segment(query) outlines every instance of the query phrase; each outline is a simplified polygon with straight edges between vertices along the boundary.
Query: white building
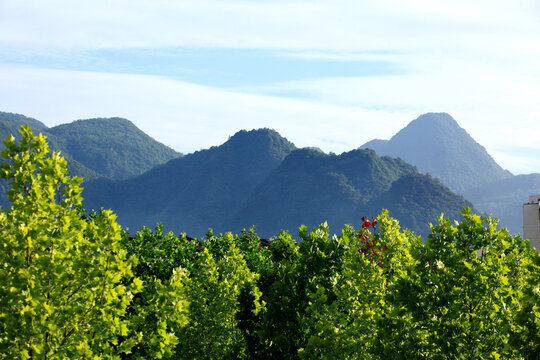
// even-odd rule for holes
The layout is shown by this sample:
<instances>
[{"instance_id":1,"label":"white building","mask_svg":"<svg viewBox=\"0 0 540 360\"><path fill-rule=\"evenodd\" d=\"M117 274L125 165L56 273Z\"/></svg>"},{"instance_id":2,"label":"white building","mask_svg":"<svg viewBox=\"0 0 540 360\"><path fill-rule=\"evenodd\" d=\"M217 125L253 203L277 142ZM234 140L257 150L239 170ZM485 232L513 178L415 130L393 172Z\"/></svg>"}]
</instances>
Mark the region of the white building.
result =
<instances>
[{"instance_id":1,"label":"white building","mask_svg":"<svg viewBox=\"0 0 540 360\"><path fill-rule=\"evenodd\" d=\"M540 195L533 195L529 197L529 202L523 205L523 238L529 239L531 246L540 251Z\"/></svg>"}]
</instances>

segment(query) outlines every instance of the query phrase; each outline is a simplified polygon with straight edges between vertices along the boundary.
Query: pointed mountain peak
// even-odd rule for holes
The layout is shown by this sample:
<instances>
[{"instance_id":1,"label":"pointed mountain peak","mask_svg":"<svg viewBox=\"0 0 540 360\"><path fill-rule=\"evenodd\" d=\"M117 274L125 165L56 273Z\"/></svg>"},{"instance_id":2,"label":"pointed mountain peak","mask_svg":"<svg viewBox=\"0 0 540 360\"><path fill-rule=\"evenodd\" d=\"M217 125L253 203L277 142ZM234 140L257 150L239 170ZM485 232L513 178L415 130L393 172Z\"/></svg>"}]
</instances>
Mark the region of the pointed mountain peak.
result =
<instances>
[{"instance_id":1,"label":"pointed mountain peak","mask_svg":"<svg viewBox=\"0 0 540 360\"><path fill-rule=\"evenodd\" d=\"M426 113L421 115L415 120L414 120L410 123L422 123L426 124L427 123L450 124L457 126L459 126L457 122L452 116L447 113L443 112L438 113L432 112L428 113Z\"/></svg>"},{"instance_id":2,"label":"pointed mountain peak","mask_svg":"<svg viewBox=\"0 0 540 360\"><path fill-rule=\"evenodd\" d=\"M380 155L386 155L394 157L400 157L406 161L418 167L420 171L434 175L453 190L462 193L468 188L492 181L510 176L510 174L501 168L491 157L484 148L473 139L457 122L453 117L446 113L426 113L411 122L387 141L373 140L365 144L360 148L372 148Z\"/></svg>"},{"instance_id":3,"label":"pointed mountain peak","mask_svg":"<svg viewBox=\"0 0 540 360\"><path fill-rule=\"evenodd\" d=\"M467 141L474 141L464 129L460 127L458 123L453 117L446 113L427 113L420 116L416 119L412 121L404 128L392 137L391 141L398 139L401 137L407 137L409 142L423 141L424 142L428 141L434 142L439 141L447 142L447 138L453 141L450 137L454 137L467 138ZM434 139L439 137L442 139Z\"/></svg>"}]
</instances>

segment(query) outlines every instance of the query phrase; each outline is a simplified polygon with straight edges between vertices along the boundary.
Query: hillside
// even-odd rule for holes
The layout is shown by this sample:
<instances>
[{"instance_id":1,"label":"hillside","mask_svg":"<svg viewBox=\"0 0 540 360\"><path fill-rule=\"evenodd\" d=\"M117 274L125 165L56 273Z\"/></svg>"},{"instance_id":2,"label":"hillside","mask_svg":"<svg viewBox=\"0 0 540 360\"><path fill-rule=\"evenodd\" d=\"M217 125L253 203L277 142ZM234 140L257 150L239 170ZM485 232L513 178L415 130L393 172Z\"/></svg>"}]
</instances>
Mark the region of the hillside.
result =
<instances>
[{"instance_id":1,"label":"hillside","mask_svg":"<svg viewBox=\"0 0 540 360\"><path fill-rule=\"evenodd\" d=\"M48 132L56 136L62 149L73 158L92 170L107 178L121 180L138 175L157 165L182 155L172 149L156 141L136 127L133 123L125 119L119 118L95 118L97 119L80 120L50 128Z\"/></svg>"},{"instance_id":2,"label":"hillside","mask_svg":"<svg viewBox=\"0 0 540 360\"><path fill-rule=\"evenodd\" d=\"M80 120L50 128L38 120L18 114L0 112L0 136L3 140L9 133L19 138L19 127L25 124L30 125L36 134L41 133L47 137L48 144L52 150L59 151L66 157L71 175L82 176L87 181L101 177L116 179L124 179L141 174L153 167L181 155L168 147L156 141L140 130L128 120L119 118Z\"/></svg>"},{"instance_id":3,"label":"hillside","mask_svg":"<svg viewBox=\"0 0 540 360\"><path fill-rule=\"evenodd\" d=\"M421 233L426 231L419 225L426 219L434 222L442 211L457 219L462 206L468 204L434 179L418 173L416 169L402 160L378 156L372 150L356 150L339 155L329 155L315 149L295 149L294 145L271 129L240 131L222 145L172 160L137 177L123 181L98 180L87 183L84 196L86 208L112 208L118 215L119 222L130 229L138 229L143 226L153 227L158 223L163 223L166 229L201 237L211 226L217 232L231 231L236 232L254 225L264 237L274 236L283 228L295 233L300 224L315 226L325 221L337 229L345 223L357 224L363 215L376 216L382 207L389 208L391 213L405 214L404 209L410 202L414 215L408 217L404 224ZM398 180L408 174L412 176L403 187Z\"/></svg>"},{"instance_id":4,"label":"hillside","mask_svg":"<svg viewBox=\"0 0 540 360\"><path fill-rule=\"evenodd\" d=\"M499 166L481 145L476 142L451 116L445 113L427 113L419 117L397 133L389 140L372 140L359 148L370 148L374 150L380 155L399 157L411 164L415 165L421 172L428 173L439 179L444 184L454 191L463 194L466 190L477 187L490 182L511 177L510 173Z\"/></svg>"},{"instance_id":5,"label":"hillside","mask_svg":"<svg viewBox=\"0 0 540 360\"><path fill-rule=\"evenodd\" d=\"M389 209L390 215L400 220L400 224L405 228L414 229L418 233L424 236L430 232L429 223L436 223L439 216L442 214L451 219L461 219L461 209L465 206L472 208L476 206L464 199L463 196L455 194L438 180L428 175L416 173L410 173L403 176L392 184L391 188L387 191L371 201L367 206L368 212L378 214L384 208Z\"/></svg>"},{"instance_id":6,"label":"hillside","mask_svg":"<svg viewBox=\"0 0 540 360\"><path fill-rule=\"evenodd\" d=\"M47 126L41 122L37 120L23 115L4 112L0 112L0 140L4 140L8 135L12 135L17 139L21 139L19 131L21 125L30 125L36 134L41 132L47 137L47 141L51 149L61 151L68 162L68 169L70 174L83 177L86 180L98 179L101 175L90 169L74 159L68 154L64 152L57 138L48 132ZM8 185L6 181L0 178L0 207L5 208L12 206L8 199L6 193L8 189ZM0 142L0 150L4 148L4 144Z\"/></svg>"},{"instance_id":7,"label":"hillside","mask_svg":"<svg viewBox=\"0 0 540 360\"><path fill-rule=\"evenodd\" d=\"M357 150L337 155L328 155L308 149L301 149L290 154L279 168L274 171L256 190L238 214L236 220L236 227L241 228L254 224L263 235L275 234L282 230L295 231L300 223L312 227L326 221L334 228L339 228L345 224L359 224L361 216L376 216L384 207L401 220L405 226L422 234L427 233L426 223L435 221L443 211L455 219L460 219L460 211L463 206L471 206L461 197L456 195L437 181L428 176L419 174L415 168L401 160L388 157L379 157L371 150ZM404 207L410 207L409 213Z\"/></svg>"},{"instance_id":8,"label":"hillside","mask_svg":"<svg viewBox=\"0 0 540 360\"><path fill-rule=\"evenodd\" d=\"M121 182L95 181L87 184L85 194L87 207L94 208L106 207L114 209L118 214L120 223L132 229L139 229L143 224L153 228L158 222L165 224L168 229L202 235L211 227L222 230L230 223L230 219L259 183L267 177L295 147L294 145L274 131L267 129L248 131L240 131L222 145L184 156L157 167L138 177Z\"/></svg>"}]
</instances>

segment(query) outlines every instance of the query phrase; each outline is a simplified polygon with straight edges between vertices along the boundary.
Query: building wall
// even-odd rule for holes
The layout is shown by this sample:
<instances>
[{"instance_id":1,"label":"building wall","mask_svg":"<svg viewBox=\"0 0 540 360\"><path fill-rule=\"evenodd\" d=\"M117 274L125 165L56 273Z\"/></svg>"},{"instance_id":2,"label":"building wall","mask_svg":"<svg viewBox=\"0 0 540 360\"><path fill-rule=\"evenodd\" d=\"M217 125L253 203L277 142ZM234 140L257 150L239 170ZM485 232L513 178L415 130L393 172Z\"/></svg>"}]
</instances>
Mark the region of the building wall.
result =
<instances>
[{"instance_id":1,"label":"building wall","mask_svg":"<svg viewBox=\"0 0 540 360\"><path fill-rule=\"evenodd\" d=\"M531 246L535 248L540 251L540 195L534 195L529 197L529 202L523 205L523 237L530 240Z\"/></svg>"}]
</instances>

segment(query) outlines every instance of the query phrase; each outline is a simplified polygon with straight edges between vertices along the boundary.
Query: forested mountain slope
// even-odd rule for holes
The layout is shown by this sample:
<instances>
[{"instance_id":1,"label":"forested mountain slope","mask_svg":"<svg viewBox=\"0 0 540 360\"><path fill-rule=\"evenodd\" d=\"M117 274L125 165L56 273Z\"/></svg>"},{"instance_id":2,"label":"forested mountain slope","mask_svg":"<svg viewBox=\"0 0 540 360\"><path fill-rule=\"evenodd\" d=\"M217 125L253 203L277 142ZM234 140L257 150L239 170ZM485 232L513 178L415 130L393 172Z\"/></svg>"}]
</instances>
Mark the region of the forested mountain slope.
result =
<instances>
[{"instance_id":1,"label":"forested mountain slope","mask_svg":"<svg viewBox=\"0 0 540 360\"><path fill-rule=\"evenodd\" d=\"M405 214L407 205L411 205L411 212L404 225L425 234L424 220L435 221L441 212L458 219L462 206L470 204L430 177L419 174L415 168L402 160L377 156L372 150L356 150L339 155L328 155L313 149L295 149L294 145L272 130L262 129L247 132L242 130L220 146L190 154L157 167L138 177L118 182L99 180L88 183L85 192L86 208L111 208L118 213L120 223L132 229L138 229L143 226L153 227L158 223L163 223L166 229L198 236L205 233L210 227L219 232L230 231L236 232L254 225L264 237L277 235L282 229L295 233L300 224L315 226L325 221L337 229L345 223L358 223L363 215L375 216L383 208L389 208L391 213ZM398 182L405 175L411 176Z\"/></svg>"},{"instance_id":2,"label":"forested mountain slope","mask_svg":"<svg viewBox=\"0 0 540 360\"><path fill-rule=\"evenodd\" d=\"M236 219L237 228L248 226L253 223L262 234L275 234L282 230L294 231L299 224L304 224L311 228L327 220L332 228L339 228L346 224L358 224L362 216L376 216L384 207L401 220L403 225L423 234L427 233L427 222L434 222L442 212L455 219L460 219L460 211L463 206L471 206L462 197L454 194L447 188L429 176L419 174L415 168L401 160L388 157L379 157L371 150L357 150L337 155L328 155L308 149L301 149L292 153L284 161L256 190L239 213Z\"/></svg>"},{"instance_id":3,"label":"forested mountain slope","mask_svg":"<svg viewBox=\"0 0 540 360\"><path fill-rule=\"evenodd\" d=\"M2 141L7 135L11 134L18 138L20 126L26 124L31 126L35 134L42 133L47 137L47 142L52 150L60 151L67 158L71 175L81 176L88 180L103 177L119 180L139 175L153 167L181 155L170 148L156 141L143 132L127 119L117 118L79 120L49 128L38 120L18 114L0 112L0 137Z\"/></svg>"},{"instance_id":4,"label":"forested mountain slope","mask_svg":"<svg viewBox=\"0 0 540 360\"><path fill-rule=\"evenodd\" d=\"M203 234L211 227L218 229L225 229L233 216L259 183L269 175L295 147L294 145L274 131L267 129L248 131L240 131L220 146L186 155L157 167L138 177L121 182L103 181L95 181L87 184L85 194L87 198L86 207L97 208L104 207L114 209L118 214L120 223L132 229L138 229L143 225L152 227L159 223L165 224L167 228L198 235Z\"/></svg>"},{"instance_id":5,"label":"forested mountain slope","mask_svg":"<svg viewBox=\"0 0 540 360\"><path fill-rule=\"evenodd\" d=\"M61 148L70 156L94 171L108 178L122 180L139 175L155 166L182 155L172 149L154 140L128 120L120 118L97 118L95 119L80 120L50 128L48 132L56 136Z\"/></svg>"}]
</instances>

